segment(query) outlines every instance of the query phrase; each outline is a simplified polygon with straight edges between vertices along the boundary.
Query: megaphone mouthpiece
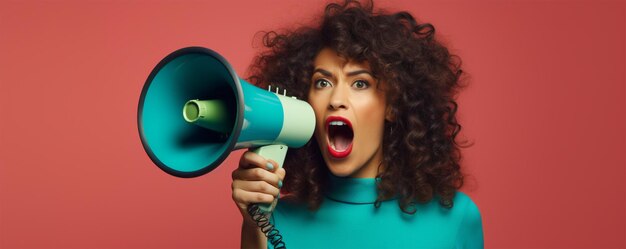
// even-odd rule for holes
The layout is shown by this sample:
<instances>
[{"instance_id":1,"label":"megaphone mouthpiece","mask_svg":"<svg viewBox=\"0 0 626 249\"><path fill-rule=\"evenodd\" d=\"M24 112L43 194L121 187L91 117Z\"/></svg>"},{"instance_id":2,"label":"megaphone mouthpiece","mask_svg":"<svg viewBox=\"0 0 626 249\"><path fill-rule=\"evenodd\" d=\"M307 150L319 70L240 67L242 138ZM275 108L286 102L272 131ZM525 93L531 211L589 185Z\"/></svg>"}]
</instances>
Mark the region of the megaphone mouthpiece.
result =
<instances>
[{"instance_id":1,"label":"megaphone mouthpiece","mask_svg":"<svg viewBox=\"0 0 626 249\"><path fill-rule=\"evenodd\" d=\"M196 99L194 100L190 100L186 102L183 108L183 117L188 123L195 124L213 131L227 134L231 132L234 123L234 119L230 117L227 107L224 101L218 99L210 100L200 100Z\"/></svg>"}]
</instances>

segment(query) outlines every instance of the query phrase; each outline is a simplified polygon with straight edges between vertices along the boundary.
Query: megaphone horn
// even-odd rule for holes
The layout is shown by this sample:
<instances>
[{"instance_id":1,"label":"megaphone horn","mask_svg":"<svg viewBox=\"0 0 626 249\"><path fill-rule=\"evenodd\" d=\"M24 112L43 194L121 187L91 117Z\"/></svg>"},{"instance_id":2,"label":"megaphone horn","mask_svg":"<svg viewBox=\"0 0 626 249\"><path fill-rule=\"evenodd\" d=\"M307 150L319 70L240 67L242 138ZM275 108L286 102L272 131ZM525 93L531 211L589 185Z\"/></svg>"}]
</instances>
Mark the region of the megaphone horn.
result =
<instances>
[{"instance_id":1,"label":"megaphone horn","mask_svg":"<svg viewBox=\"0 0 626 249\"><path fill-rule=\"evenodd\" d=\"M313 134L315 123L314 111L309 104L303 101L261 89L239 78L226 60L217 53L209 49L200 47L188 47L173 52L160 61L150 74L141 92L138 110L138 125L140 137L144 148L151 160L165 172L178 177L194 177L202 175L219 166L232 150L250 148L264 157L278 162L281 167L288 147L300 147L307 143Z\"/></svg>"}]
</instances>

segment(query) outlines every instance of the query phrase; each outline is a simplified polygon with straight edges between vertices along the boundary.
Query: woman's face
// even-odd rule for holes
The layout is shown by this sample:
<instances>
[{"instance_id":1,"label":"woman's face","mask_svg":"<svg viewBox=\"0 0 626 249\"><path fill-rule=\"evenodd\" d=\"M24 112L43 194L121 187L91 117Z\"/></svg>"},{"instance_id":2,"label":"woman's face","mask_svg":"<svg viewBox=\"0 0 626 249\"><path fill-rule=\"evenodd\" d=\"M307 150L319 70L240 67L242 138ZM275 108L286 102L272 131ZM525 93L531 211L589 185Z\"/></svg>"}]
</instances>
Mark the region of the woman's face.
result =
<instances>
[{"instance_id":1,"label":"woman's face","mask_svg":"<svg viewBox=\"0 0 626 249\"><path fill-rule=\"evenodd\" d=\"M334 175L344 177L375 177L383 157L382 150L382 143L385 117L387 112L384 86L379 86L372 74L368 62L360 63L340 57L333 49L324 48L316 57L314 61L314 72L312 76L308 99L314 110L316 118L315 136L326 164Z\"/></svg>"}]
</instances>

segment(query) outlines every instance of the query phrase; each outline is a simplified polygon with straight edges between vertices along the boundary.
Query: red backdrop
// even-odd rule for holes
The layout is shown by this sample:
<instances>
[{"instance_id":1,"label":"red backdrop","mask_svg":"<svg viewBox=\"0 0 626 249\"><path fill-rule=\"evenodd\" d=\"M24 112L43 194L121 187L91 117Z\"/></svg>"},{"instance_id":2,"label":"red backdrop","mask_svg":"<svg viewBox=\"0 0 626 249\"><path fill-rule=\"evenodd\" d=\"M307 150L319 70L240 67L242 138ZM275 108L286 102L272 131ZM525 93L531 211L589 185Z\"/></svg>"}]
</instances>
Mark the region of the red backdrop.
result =
<instances>
[{"instance_id":1,"label":"red backdrop","mask_svg":"<svg viewBox=\"0 0 626 249\"><path fill-rule=\"evenodd\" d=\"M136 114L139 95L148 74L160 59L173 50L190 45L210 47L225 56L243 77L257 50L252 41L256 31L279 29L307 23L320 14L325 2L265 1L178 2L174 1L1 1L0 6L0 248L218 248L239 246L240 216L230 198L230 172L235 168L240 152L234 154L220 167L210 174L192 179L179 179L166 174L153 165L144 152L137 133ZM416 1L377 1L378 6L393 10L408 10L420 19L434 24L440 37L449 44L452 52L461 56L471 81L459 99L463 136L476 144L464 151L463 165L470 176L465 190L481 208L487 248L573 248L626 247L625 208L626 95L625 82L625 3L621 1L516 1L512 2Z\"/></svg>"}]
</instances>

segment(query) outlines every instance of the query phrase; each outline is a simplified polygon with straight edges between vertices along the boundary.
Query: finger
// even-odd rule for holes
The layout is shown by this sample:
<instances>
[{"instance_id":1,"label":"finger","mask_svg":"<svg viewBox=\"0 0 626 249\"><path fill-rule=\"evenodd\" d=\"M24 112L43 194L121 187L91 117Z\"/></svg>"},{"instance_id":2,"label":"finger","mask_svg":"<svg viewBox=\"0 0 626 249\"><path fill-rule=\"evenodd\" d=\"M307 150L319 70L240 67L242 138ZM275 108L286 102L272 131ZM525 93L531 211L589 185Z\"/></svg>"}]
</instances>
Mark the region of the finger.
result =
<instances>
[{"instance_id":1,"label":"finger","mask_svg":"<svg viewBox=\"0 0 626 249\"><path fill-rule=\"evenodd\" d=\"M261 168L253 168L251 169L239 169L234 171L232 175L233 180L254 181L264 181L270 184L278 187L280 179L278 175L274 173Z\"/></svg>"},{"instance_id":2,"label":"finger","mask_svg":"<svg viewBox=\"0 0 626 249\"><path fill-rule=\"evenodd\" d=\"M286 170L284 168L281 168L277 169L274 173L278 176L280 180L284 180L284 179L286 175Z\"/></svg>"},{"instance_id":3,"label":"finger","mask_svg":"<svg viewBox=\"0 0 626 249\"><path fill-rule=\"evenodd\" d=\"M246 191L242 189L234 189L233 192L233 200L238 203L243 203L247 205L255 203L271 203L273 202L275 197L271 195L257 192L252 192Z\"/></svg>"},{"instance_id":4,"label":"finger","mask_svg":"<svg viewBox=\"0 0 626 249\"><path fill-rule=\"evenodd\" d=\"M286 172L284 168L280 168L276 170L275 174L279 177L279 181L277 185L278 188L282 188L285 175L286 175Z\"/></svg>"},{"instance_id":5,"label":"finger","mask_svg":"<svg viewBox=\"0 0 626 249\"><path fill-rule=\"evenodd\" d=\"M266 169L271 171L275 169L278 165L274 162L274 163L269 162L264 158L256 153L255 153L251 151L246 151L242 156L240 159L239 167L241 168L248 169L257 167Z\"/></svg>"},{"instance_id":6,"label":"finger","mask_svg":"<svg viewBox=\"0 0 626 249\"><path fill-rule=\"evenodd\" d=\"M279 188L266 182L262 181L241 181L237 180L239 181L234 181L232 185L233 190L238 189L239 189L250 192L255 192L272 195L273 196L278 196L279 192Z\"/></svg>"},{"instance_id":7,"label":"finger","mask_svg":"<svg viewBox=\"0 0 626 249\"><path fill-rule=\"evenodd\" d=\"M271 171L274 172L278 169L280 168L279 164L273 160L271 159L267 159L267 162L273 166L269 167L269 165L266 165L266 168Z\"/></svg>"}]
</instances>

